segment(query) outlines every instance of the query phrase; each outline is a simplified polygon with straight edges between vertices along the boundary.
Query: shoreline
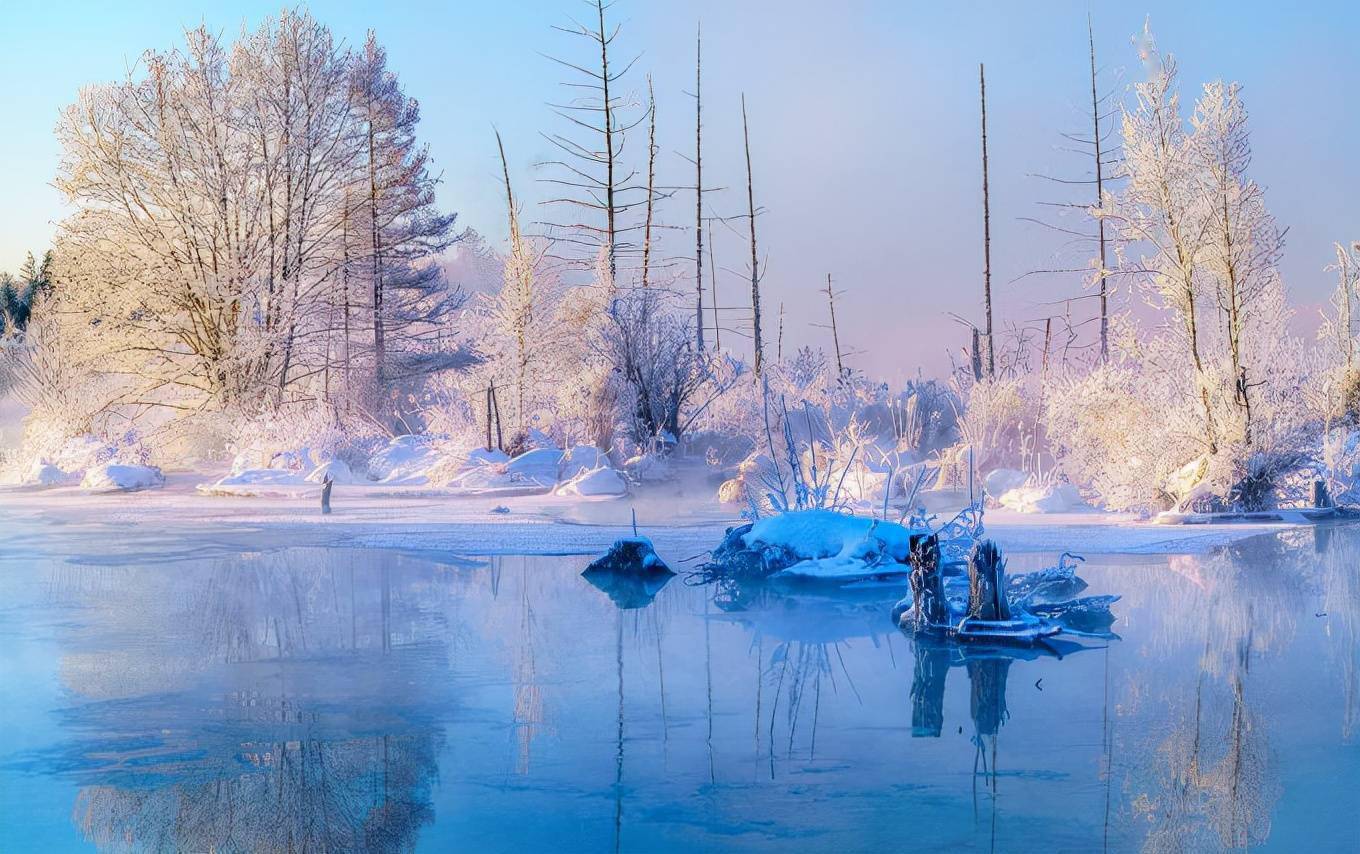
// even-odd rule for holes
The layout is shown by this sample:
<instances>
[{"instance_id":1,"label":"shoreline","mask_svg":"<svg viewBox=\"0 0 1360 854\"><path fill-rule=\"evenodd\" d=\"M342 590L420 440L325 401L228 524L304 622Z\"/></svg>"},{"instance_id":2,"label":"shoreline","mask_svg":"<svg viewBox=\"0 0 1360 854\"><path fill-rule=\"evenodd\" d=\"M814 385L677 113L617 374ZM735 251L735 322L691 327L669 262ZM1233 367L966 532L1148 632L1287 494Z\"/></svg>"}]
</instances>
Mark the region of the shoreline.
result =
<instances>
[{"instance_id":1,"label":"shoreline","mask_svg":"<svg viewBox=\"0 0 1360 854\"><path fill-rule=\"evenodd\" d=\"M0 489L0 557L60 556L83 563L166 560L184 554L186 544L206 555L301 546L372 549L474 556L501 555L575 555L601 553L619 537L631 534L631 513L636 508L639 531L653 539L658 551L677 562L716 547L728 527L743 522L738 512L657 486L623 499L595 500L545 495L443 497L419 486L404 490L336 486L333 513L325 517L311 498L205 495L194 488L205 479L201 473L172 473L164 488L132 493L86 493L75 487ZM1038 554L1068 551L1083 555L1201 554L1244 539L1312 525L1272 521L1167 526L1125 515L1094 512L1043 515L989 509L984 519L986 534L1010 554ZM113 548L110 537L123 537Z\"/></svg>"}]
</instances>

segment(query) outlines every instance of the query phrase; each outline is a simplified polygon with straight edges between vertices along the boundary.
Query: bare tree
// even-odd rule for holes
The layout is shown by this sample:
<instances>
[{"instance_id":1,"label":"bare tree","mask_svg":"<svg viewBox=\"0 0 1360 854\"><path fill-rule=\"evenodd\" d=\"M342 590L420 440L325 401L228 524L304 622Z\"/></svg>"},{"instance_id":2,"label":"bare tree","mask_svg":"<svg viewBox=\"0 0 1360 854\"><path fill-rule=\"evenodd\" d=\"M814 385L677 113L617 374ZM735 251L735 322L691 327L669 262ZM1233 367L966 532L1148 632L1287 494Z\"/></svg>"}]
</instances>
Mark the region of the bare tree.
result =
<instances>
[{"instance_id":1,"label":"bare tree","mask_svg":"<svg viewBox=\"0 0 1360 854\"><path fill-rule=\"evenodd\" d=\"M704 234L702 210L703 204L702 145L701 46L701 30L696 30L696 83L695 94L696 110L695 183L696 204L695 235L696 245L695 258L696 280L696 340L697 348L701 353L704 349L703 298L703 270ZM718 336L716 308L716 289L714 299L715 327L715 340Z\"/></svg>"},{"instance_id":2,"label":"bare tree","mask_svg":"<svg viewBox=\"0 0 1360 854\"><path fill-rule=\"evenodd\" d=\"M595 18L589 25L574 21L571 26L557 26L553 29L585 40L598 55L598 68L553 57L547 58L581 76L584 80L562 83L576 95L562 103L549 104L555 113L586 138L581 142L564 132L545 135L562 157L541 164L554 167L557 176L541 179L560 189L562 194L546 199L543 204L565 209L564 216L548 224L553 242L561 247L560 258L589 267L598 251L603 247L611 275L617 275L618 254L628 248L620 237L631 229L620 221L630 211L646 203L645 188L633 183L636 173L627 170L620 160L627 133L643 119L620 123L619 114L627 105L618 89L636 60L636 56L621 67L611 66L610 49L619 33L619 25L607 26L605 14L611 5L601 0L587 0Z\"/></svg>"},{"instance_id":3,"label":"bare tree","mask_svg":"<svg viewBox=\"0 0 1360 854\"><path fill-rule=\"evenodd\" d=\"M754 204L752 165L749 141L749 131L744 92L741 99L742 109L743 133L748 182L748 209L751 261L751 284L753 319L753 327L754 371L757 376L761 374L763 366L763 351L761 321L760 290L760 276L757 249L756 224L756 208Z\"/></svg>"},{"instance_id":4,"label":"bare tree","mask_svg":"<svg viewBox=\"0 0 1360 854\"><path fill-rule=\"evenodd\" d=\"M990 254L990 219L986 114L985 68L980 63L981 141L984 244L984 311L985 315L983 335L986 348L986 375L990 379L995 377L995 363L994 352Z\"/></svg>"},{"instance_id":5,"label":"bare tree","mask_svg":"<svg viewBox=\"0 0 1360 854\"><path fill-rule=\"evenodd\" d=\"M832 277L829 272L827 275L825 292L828 299L830 326L832 332L837 371L837 381L843 380L846 376L843 364L835 312L834 301L835 294L832 288ZM781 305L781 327L782 325L782 303Z\"/></svg>"}]
</instances>

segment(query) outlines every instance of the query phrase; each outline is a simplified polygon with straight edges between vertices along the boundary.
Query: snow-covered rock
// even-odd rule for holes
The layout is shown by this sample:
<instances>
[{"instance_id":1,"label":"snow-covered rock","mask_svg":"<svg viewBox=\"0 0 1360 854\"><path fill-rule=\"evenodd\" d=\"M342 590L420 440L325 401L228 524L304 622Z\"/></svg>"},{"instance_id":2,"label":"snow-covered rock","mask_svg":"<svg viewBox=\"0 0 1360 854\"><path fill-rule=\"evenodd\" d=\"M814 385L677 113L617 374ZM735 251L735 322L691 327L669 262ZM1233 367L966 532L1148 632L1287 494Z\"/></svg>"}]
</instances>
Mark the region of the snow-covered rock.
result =
<instances>
[{"instance_id":1,"label":"snow-covered rock","mask_svg":"<svg viewBox=\"0 0 1360 854\"><path fill-rule=\"evenodd\" d=\"M999 502L1002 506L1023 513L1060 513L1077 511L1088 508L1076 487L1069 483L1053 483L1040 486L1023 486L1009 490L1000 496Z\"/></svg>"},{"instance_id":2,"label":"snow-covered rock","mask_svg":"<svg viewBox=\"0 0 1360 854\"><path fill-rule=\"evenodd\" d=\"M390 485L422 485L429 482L428 471L438 462L439 454L431 445L428 437L415 435L402 435L394 438L368 461L369 478Z\"/></svg>"},{"instance_id":3,"label":"snow-covered rock","mask_svg":"<svg viewBox=\"0 0 1360 854\"><path fill-rule=\"evenodd\" d=\"M983 483L986 494L997 500L1007 493L1022 488L1027 484L1029 477L1025 472L1015 469L999 468L991 471L984 477Z\"/></svg>"},{"instance_id":4,"label":"snow-covered rock","mask_svg":"<svg viewBox=\"0 0 1360 854\"><path fill-rule=\"evenodd\" d=\"M165 479L160 469L153 466L111 463L94 467L87 470L80 484L81 488L91 491L120 491L128 492L162 487Z\"/></svg>"},{"instance_id":5,"label":"snow-covered rock","mask_svg":"<svg viewBox=\"0 0 1360 854\"><path fill-rule=\"evenodd\" d=\"M561 496L599 497L624 495L627 491L627 484L615 469L603 467L581 473L564 483L556 489L555 494Z\"/></svg>"},{"instance_id":6,"label":"snow-covered rock","mask_svg":"<svg viewBox=\"0 0 1360 854\"><path fill-rule=\"evenodd\" d=\"M305 480L312 483L323 483L327 475L335 484L351 484L356 481L349 466L344 461L337 459L331 459L316 467L306 476Z\"/></svg>"},{"instance_id":7,"label":"snow-covered rock","mask_svg":"<svg viewBox=\"0 0 1360 854\"><path fill-rule=\"evenodd\" d=\"M595 572L663 573L674 574L657 554L651 540L643 536L632 536L616 540L607 553L594 561L584 570L583 575Z\"/></svg>"},{"instance_id":8,"label":"snow-covered rock","mask_svg":"<svg viewBox=\"0 0 1360 854\"><path fill-rule=\"evenodd\" d=\"M709 569L715 572L844 581L889 574L906 574L911 535L918 532L896 523L824 510L805 510L784 513L763 518L751 525L732 529L723 542L713 553Z\"/></svg>"},{"instance_id":9,"label":"snow-covered rock","mask_svg":"<svg viewBox=\"0 0 1360 854\"><path fill-rule=\"evenodd\" d=\"M584 445L572 447L564 453L559 467L558 478L561 482L569 482L583 473L611 466L606 453L597 447Z\"/></svg>"}]
</instances>

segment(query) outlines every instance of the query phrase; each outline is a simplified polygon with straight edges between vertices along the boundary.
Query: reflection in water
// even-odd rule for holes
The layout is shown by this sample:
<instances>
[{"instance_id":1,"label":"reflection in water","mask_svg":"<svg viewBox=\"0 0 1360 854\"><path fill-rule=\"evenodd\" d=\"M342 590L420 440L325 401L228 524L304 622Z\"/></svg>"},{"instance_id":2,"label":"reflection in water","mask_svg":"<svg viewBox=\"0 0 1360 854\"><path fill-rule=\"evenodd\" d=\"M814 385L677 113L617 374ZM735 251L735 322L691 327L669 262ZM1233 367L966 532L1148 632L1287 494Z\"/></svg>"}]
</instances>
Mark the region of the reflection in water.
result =
<instances>
[{"instance_id":1,"label":"reflection in water","mask_svg":"<svg viewBox=\"0 0 1360 854\"><path fill-rule=\"evenodd\" d=\"M888 618L902 585L834 592L798 587L641 586L577 575L589 558L499 558L473 563L357 551L300 549L158 565L8 567L0 581L0 638L34 664L33 696L49 681L53 699L24 707L21 729L53 734L20 750L0 740L0 801L57 779L69 787L43 790L66 806L48 836L109 850L298 850L751 848L887 848L906 825L922 848L1022 850L1037 837L1062 850L1210 850L1345 839L1299 823L1285 803L1320 756L1332 757L1327 786L1306 791L1312 818L1354 815L1360 602L1360 530L1339 529L1323 539L1267 538L1208 556L1086 568L1096 593L1119 593L1120 642L1088 655L952 647L906 638ZM0 838L14 837L13 808L0 802ZM0 706L18 707L11 680L0 680Z\"/></svg>"},{"instance_id":2,"label":"reflection in water","mask_svg":"<svg viewBox=\"0 0 1360 854\"><path fill-rule=\"evenodd\" d=\"M86 567L63 567L52 572L51 596L86 606L88 619L62 663L61 677L68 690L85 701L63 713L73 738L47 758L82 782L71 817L85 839L106 850L402 850L411 848L421 827L433 819L429 798L444 734L425 720L425 698L412 691L413 682L446 665L446 648L426 623L412 590L394 590L392 563L350 554L347 561L318 561L305 553L282 553L217 562L179 572L130 568L104 569L97 591L87 588Z\"/></svg>"}]
</instances>

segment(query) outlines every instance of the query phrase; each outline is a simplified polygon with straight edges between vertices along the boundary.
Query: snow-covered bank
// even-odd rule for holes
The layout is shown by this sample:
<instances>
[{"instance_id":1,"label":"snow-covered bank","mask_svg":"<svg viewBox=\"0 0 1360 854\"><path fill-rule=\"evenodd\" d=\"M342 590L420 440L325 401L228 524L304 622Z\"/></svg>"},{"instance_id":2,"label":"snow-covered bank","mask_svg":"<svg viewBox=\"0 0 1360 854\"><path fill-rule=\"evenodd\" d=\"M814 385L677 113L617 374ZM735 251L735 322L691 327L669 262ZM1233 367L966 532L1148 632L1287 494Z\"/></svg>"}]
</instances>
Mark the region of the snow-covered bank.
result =
<instances>
[{"instance_id":1,"label":"snow-covered bank","mask_svg":"<svg viewBox=\"0 0 1360 854\"><path fill-rule=\"evenodd\" d=\"M660 490L617 501L589 502L576 497L548 495L468 497L432 496L414 488L404 493L392 488L378 495L339 485L334 490L334 514L323 517L314 498L294 499L266 496L225 498L197 493L193 487L204 480L202 473L171 473L162 489L131 493L91 494L76 487L0 489L0 560L59 555L79 560L109 560L135 553L135 559L156 561L192 548L197 554L303 546L329 546L432 551L462 554L597 554L631 532L630 513L636 507L640 530L654 541L659 554L682 570L691 565L680 562L719 544L727 527L742 521L719 505ZM1158 526L1116 514L1093 513L1032 515L999 510L986 513L986 533L1010 554L1072 551L1083 554L1198 554L1244 538L1290 527L1280 523L1178 526Z\"/></svg>"}]
</instances>

